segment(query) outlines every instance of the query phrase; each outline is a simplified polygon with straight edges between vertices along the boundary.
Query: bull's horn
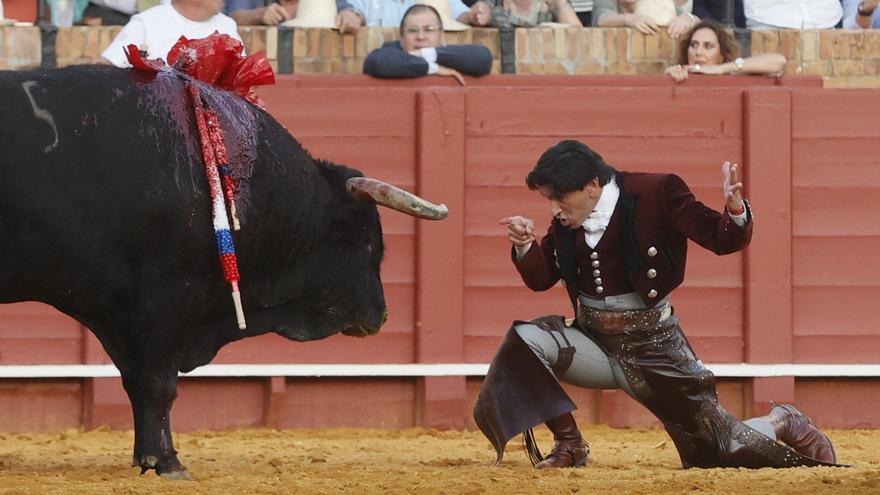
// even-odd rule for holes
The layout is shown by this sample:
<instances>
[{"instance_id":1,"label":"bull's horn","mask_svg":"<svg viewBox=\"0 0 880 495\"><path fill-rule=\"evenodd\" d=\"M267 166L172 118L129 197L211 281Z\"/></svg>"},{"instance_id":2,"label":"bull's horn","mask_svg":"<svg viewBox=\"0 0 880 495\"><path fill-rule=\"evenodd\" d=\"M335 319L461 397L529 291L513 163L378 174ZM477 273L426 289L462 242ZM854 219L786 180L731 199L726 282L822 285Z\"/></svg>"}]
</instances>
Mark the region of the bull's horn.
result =
<instances>
[{"instance_id":1,"label":"bull's horn","mask_svg":"<svg viewBox=\"0 0 880 495\"><path fill-rule=\"evenodd\" d=\"M443 204L436 205L404 190L379 180L365 177L355 177L347 180L346 185L348 191L356 198L375 202L377 204L385 206L409 215L424 219L439 220L446 218L448 214L448 208Z\"/></svg>"}]
</instances>

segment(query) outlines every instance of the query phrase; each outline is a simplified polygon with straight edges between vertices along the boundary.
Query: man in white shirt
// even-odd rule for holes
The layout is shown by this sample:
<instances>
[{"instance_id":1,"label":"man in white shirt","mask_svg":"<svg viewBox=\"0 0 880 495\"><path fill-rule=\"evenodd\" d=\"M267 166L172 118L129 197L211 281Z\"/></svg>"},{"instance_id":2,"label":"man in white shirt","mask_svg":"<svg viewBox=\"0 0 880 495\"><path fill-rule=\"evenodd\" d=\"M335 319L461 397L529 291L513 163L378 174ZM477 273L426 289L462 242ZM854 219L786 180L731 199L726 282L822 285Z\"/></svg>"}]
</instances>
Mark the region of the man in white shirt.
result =
<instances>
[{"instance_id":1,"label":"man in white shirt","mask_svg":"<svg viewBox=\"0 0 880 495\"><path fill-rule=\"evenodd\" d=\"M207 37L216 31L222 34L226 34L240 41L235 21L221 12L223 0L172 0L170 4L165 4L154 7L132 17L106 50L101 54L105 59L119 67L130 67L123 49L130 43L148 51L148 57L166 59L169 51L182 35L190 39L195 39Z\"/></svg>"},{"instance_id":2,"label":"man in white shirt","mask_svg":"<svg viewBox=\"0 0 880 495\"><path fill-rule=\"evenodd\" d=\"M842 8L839 0L742 0L748 29L830 29L835 27L842 17Z\"/></svg>"}]
</instances>

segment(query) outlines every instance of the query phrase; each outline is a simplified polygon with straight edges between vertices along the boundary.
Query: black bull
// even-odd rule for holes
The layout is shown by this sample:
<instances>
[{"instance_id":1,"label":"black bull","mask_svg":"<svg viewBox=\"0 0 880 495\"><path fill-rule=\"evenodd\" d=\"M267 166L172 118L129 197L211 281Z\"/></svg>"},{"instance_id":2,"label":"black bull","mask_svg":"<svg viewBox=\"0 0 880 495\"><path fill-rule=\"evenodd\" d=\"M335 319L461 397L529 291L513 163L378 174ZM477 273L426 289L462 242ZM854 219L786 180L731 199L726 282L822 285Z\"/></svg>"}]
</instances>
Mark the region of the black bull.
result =
<instances>
[{"instance_id":1,"label":"black bull","mask_svg":"<svg viewBox=\"0 0 880 495\"><path fill-rule=\"evenodd\" d=\"M119 370L133 409L135 436L133 464L169 477L189 477L171 445L170 410L176 394L177 375L209 362L225 343L273 331L296 341L321 339L337 332L360 336L377 332L387 314L379 272L384 248L378 212L368 193L390 206L424 217L443 217L445 208L425 203L382 185L380 191L349 193L358 171L314 159L271 116L232 94L199 83L206 106L218 112L228 149L231 172L238 183L237 207L242 227L235 235L247 329L241 332L237 326L228 284L224 281L212 226L211 203L194 117L182 77L170 71L153 75L107 67L79 67L52 71L0 72L0 302L37 301L47 303L92 329Z\"/></svg>"}]
</instances>

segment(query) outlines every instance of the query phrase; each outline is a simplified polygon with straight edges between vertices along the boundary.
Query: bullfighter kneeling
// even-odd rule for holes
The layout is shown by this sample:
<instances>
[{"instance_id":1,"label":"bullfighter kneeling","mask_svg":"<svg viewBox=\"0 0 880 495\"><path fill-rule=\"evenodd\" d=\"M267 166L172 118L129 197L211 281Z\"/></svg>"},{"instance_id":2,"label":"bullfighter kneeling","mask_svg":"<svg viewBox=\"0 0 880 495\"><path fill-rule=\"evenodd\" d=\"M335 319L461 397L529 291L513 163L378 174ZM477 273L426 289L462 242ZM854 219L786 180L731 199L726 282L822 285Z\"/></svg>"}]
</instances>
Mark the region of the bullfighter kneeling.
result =
<instances>
[{"instance_id":1,"label":"bullfighter kneeling","mask_svg":"<svg viewBox=\"0 0 880 495\"><path fill-rule=\"evenodd\" d=\"M513 245L512 260L527 286L536 291L548 290L561 278L576 312L576 320L567 324L562 316L546 316L527 322L515 321L494 358L474 410L475 421L496 448L500 463L506 443L514 436L524 432L527 452L537 468L576 467L586 465L590 451L571 414L575 406L556 380L583 387L598 389L620 389L650 410L662 423L676 445L683 467L780 467L836 465L833 443L792 405L774 405L768 416L738 421L718 403L714 376L696 356L682 331L669 299L684 278L688 238L719 255L740 251L750 243L753 221L749 203L742 198L742 185L737 179L736 165L723 164L725 212L720 214L697 201L683 180L674 174L622 173L609 166L597 153L578 141L563 141L546 150L525 182L550 202L553 223L539 245L534 243L534 221L517 215L501 220ZM556 444L545 460L539 453L530 429L544 421L553 433Z\"/></svg>"}]
</instances>

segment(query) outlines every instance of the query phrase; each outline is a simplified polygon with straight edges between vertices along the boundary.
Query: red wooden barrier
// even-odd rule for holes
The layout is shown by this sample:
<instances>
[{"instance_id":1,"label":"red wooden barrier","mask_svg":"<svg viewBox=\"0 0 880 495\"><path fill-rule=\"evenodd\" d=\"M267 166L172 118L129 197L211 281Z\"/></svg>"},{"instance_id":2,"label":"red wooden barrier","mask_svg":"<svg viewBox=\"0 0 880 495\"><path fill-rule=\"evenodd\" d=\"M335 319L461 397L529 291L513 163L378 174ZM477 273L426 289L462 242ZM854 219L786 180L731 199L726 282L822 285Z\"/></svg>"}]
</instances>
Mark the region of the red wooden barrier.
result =
<instances>
[{"instance_id":1,"label":"red wooden barrier","mask_svg":"<svg viewBox=\"0 0 880 495\"><path fill-rule=\"evenodd\" d=\"M746 253L720 258L693 246L684 286L674 294L674 304L694 347L706 363L876 363L880 335L872 309L880 297L877 248L880 226L872 212L880 210L880 165L875 148L864 144L880 137L880 98L873 90L823 90L818 78L697 77L681 86L663 77L496 76L470 81L466 88L436 77L404 82L379 81L360 76L282 77L277 86L261 90L271 112L316 156L349 165L450 206L450 218L440 223L419 222L395 212L381 211L387 249L383 273L390 316L380 335L362 340L336 336L318 342L292 343L274 335L248 339L223 348L214 363L487 363L512 319L569 310L561 288L535 295L523 287L508 259L509 246L496 221L510 214L528 214L546 229L548 218L545 202L522 183L541 151L562 138L583 139L620 170L671 171L681 174L705 203L720 208L720 164L725 160L743 163L748 194L756 213L755 240ZM470 411L480 378L448 377L377 379L353 378L316 379L273 377L244 379L183 379L174 413L175 430L263 425L283 427L342 425L404 427L416 424L440 427L471 427ZM127 399L117 378L0 381L0 430L53 429L70 426L132 427ZM724 403L739 416L764 412L770 399L793 400L808 407L813 417L826 426L879 426L877 378L840 380L784 378L722 379L719 387ZM0 307L0 363L109 363L93 336L71 320L41 305L29 303ZM570 389L584 421L616 425L653 424L653 418L621 393Z\"/></svg>"}]
</instances>

